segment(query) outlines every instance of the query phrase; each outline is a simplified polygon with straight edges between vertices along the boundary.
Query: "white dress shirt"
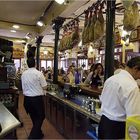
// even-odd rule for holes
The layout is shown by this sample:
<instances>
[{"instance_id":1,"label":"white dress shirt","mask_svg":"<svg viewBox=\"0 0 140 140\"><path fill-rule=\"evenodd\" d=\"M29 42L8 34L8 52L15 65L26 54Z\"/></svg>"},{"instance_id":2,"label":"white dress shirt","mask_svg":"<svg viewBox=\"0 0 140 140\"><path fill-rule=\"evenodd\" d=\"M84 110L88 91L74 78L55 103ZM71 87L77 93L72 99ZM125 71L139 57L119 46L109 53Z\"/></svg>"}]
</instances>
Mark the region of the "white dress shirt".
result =
<instances>
[{"instance_id":1,"label":"white dress shirt","mask_svg":"<svg viewBox=\"0 0 140 140\"><path fill-rule=\"evenodd\" d=\"M29 68L28 70L24 71L21 78L22 80L22 84L23 94L26 96L34 97L37 96L44 95L44 92L42 87L45 87L47 85L44 75L39 71L35 68Z\"/></svg>"},{"instance_id":2,"label":"white dress shirt","mask_svg":"<svg viewBox=\"0 0 140 140\"><path fill-rule=\"evenodd\" d=\"M136 81L140 89L140 79L137 79Z\"/></svg>"},{"instance_id":3,"label":"white dress shirt","mask_svg":"<svg viewBox=\"0 0 140 140\"><path fill-rule=\"evenodd\" d=\"M123 70L121 70L120 73L113 76L106 80L100 99L102 104L101 109L102 114L104 115L111 120L118 121L125 121L127 116L140 115L140 91L137 84L135 80L127 71Z\"/></svg>"},{"instance_id":4,"label":"white dress shirt","mask_svg":"<svg viewBox=\"0 0 140 140\"><path fill-rule=\"evenodd\" d=\"M114 71L114 75L119 73L122 69L119 68Z\"/></svg>"}]
</instances>

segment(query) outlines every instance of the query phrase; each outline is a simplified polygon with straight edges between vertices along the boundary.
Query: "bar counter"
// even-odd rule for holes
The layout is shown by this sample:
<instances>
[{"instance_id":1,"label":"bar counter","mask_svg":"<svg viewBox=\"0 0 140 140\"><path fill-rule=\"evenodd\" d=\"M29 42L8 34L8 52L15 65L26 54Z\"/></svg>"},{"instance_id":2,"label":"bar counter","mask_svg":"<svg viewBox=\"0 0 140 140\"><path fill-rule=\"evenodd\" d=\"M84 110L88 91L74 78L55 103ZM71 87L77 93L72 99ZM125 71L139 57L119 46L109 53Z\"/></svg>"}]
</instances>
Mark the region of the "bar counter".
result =
<instances>
[{"instance_id":1,"label":"bar counter","mask_svg":"<svg viewBox=\"0 0 140 140\"><path fill-rule=\"evenodd\" d=\"M75 110L76 110L85 115L96 122L99 123L100 119L100 115L96 114L93 114L87 111L80 106L67 99L63 98L65 97L60 97L59 94L55 93L57 92L50 92L52 91L48 92L47 93L55 98L59 101L63 103L64 103L64 104L69 106ZM99 112L99 110L96 110L96 112Z\"/></svg>"},{"instance_id":2,"label":"bar counter","mask_svg":"<svg viewBox=\"0 0 140 140\"><path fill-rule=\"evenodd\" d=\"M58 86L49 81L46 82L51 83L48 86L48 90L45 99L45 109L46 117L54 126L58 131L60 133L66 138L71 139L91 139L91 137L87 134L90 133L97 134L96 129L97 131L98 124L100 120L100 110L98 104L94 104L96 99L96 101L97 101L101 93L101 89L87 87L86 85L73 85L68 83L64 83L61 79L59 79L58 84ZM65 96L64 89L68 89L72 90L71 97ZM87 103L90 99L90 107L88 103ZM57 86L56 87L56 88L53 87Z\"/></svg>"},{"instance_id":3,"label":"bar counter","mask_svg":"<svg viewBox=\"0 0 140 140\"><path fill-rule=\"evenodd\" d=\"M78 87L79 86L82 92L90 96L92 96L96 98L99 98L99 95L101 95L102 89L97 88L89 87L89 85L82 84L80 85L79 83ZM66 84L62 81L58 81L58 85L62 87L64 87L64 84Z\"/></svg>"},{"instance_id":4,"label":"bar counter","mask_svg":"<svg viewBox=\"0 0 140 140\"><path fill-rule=\"evenodd\" d=\"M72 101L65 98L60 95L59 91L53 91L55 92L49 91L48 90L45 99L45 108L46 117L53 125L58 131L60 133L67 139L91 139L91 138L87 133L89 132L94 133L98 133L94 131L98 130L95 128L97 127L100 120L100 114L98 113L99 109L98 110L96 109L97 114L87 111L86 109Z\"/></svg>"}]
</instances>

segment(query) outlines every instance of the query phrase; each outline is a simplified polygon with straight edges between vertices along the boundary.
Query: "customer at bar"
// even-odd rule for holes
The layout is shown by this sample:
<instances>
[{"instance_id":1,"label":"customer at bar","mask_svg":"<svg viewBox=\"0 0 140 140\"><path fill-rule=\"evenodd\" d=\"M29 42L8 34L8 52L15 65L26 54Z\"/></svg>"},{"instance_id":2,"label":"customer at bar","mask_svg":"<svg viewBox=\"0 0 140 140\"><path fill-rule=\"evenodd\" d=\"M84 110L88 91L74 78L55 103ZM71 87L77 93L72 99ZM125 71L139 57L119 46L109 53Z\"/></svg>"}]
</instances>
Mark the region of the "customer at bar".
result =
<instances>
[{"instance_id":1,"label":"customer at bar","mask_svg":"<svg viewBox=\"0 0 140 140\"><path fill-rule=\"evenodd\" d=\"M69 67L65 75L63 75L62 80L63 78L64 82L72 84L76 83L75 82L75 77L74 73L75 75L75 70L73 66L72 65L70 66Z\"/></svg>"},{"instance_id":2,"label":"customer at bar","mask_svg":"<svg viewBox=\"0 0 140 140\"><path fill-rule=\"evenodd\" d=\"M90 84L90 81L91 83L93 73L94 67L95 64L92 64L90 68L90 71L85 81L84 80L84 84Z\"/></svg>"},{"instance_id":3,"label":"customer at bar","mask_svg":"<svg viewBox=\"0 0 140 140\"><path fill-rule=\"evenodd\" d=\"M31 57L27 59L27 64L29 68L28 70L24 71L21 78L22 78L22 86L24 97L24 105L26 112L30 115L32 122L33 126L32 128L29 136L28 139L39 139L43 137L43 134L41 128L43 121L45 117L44 103L43 101L44 91L47 87L47 84L44 76L42 72L38 71L35 67L35 59Z\"/></svg>"},{"instance_id":4,"label":"customer at bar","mask_svg":"<svg viewBox=\"0 0 140 140\"><path fill-rule=\"evenodd\" d=\"M93 87L97 87L101 86L99 87L103 86L103 67L101 63L98 63L94 65L93 72L91 80L91 86Z\"/></svg>"},{"instance_id":5,"label":"customer at bar","mask_svg":"<svg viewBox=\"0 0 140 140\"><path fill-rule=\"evenodd\" d=\"M102 105L101 108L101 112L102 114L101 119L99 125L98 133L99 139L124 139L125 137L125 122L127 117L130 116L136 115L140 115L140 109L139 105L140 101L140 91L137 84L135 80L140 78L140 57L135 57L128 61L127 65L125 69L126 70L121 70L119 73L113 76L106 80L101 96L100 100Z\"/></svg>"}]
</instances>

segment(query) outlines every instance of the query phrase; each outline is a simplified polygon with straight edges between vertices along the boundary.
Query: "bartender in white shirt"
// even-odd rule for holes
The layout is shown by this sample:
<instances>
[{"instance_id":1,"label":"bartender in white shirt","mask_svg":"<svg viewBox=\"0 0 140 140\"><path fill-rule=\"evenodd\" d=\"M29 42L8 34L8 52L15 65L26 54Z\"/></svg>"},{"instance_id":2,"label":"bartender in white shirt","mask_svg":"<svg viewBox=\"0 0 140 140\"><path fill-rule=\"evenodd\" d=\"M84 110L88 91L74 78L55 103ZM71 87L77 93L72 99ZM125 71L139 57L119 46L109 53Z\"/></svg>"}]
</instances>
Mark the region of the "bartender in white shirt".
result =
<instances>
[{"instance_id":1,"label":"bartender in white shirt","mask_svg":"<svg viewBox=\"0 0 140 140\"><path fill-rule=\"evenodd\" d=\"M140 115L140 109L139 105L140 101L140 91L137 84L135 80L140 78L140 57L135 57L128 61L127 65L125 69L126 70L122 70L117 74L113 76L106 80L100 99L102 104L101 108L101 112L102 114L101 119L99 125L98 133L99 139L124 139L125 137L125 125L126 117L136 115Z\"/></svg>"},{"instance_id":2,"label":"bartender in white shirt","mask_svg":"<svg viewBox=\"0 0 140 140\"><path fill-rule=\"evenodd\" d=\"M41 139L44 135L41 129L42 124L44 119L45 119L45 112L44 108L43 95L45 94L43 90L44 90L47 88L47 84L44 76L43 73L42 73L35 68L35 59L33 58L29 58L28 57L27 62L29 69L23 72L22 77L22 86L24 97L24 106L27 113L29 114L33 124L32 129L29 135L28 139Z\"/></svg>"}]
</instances>

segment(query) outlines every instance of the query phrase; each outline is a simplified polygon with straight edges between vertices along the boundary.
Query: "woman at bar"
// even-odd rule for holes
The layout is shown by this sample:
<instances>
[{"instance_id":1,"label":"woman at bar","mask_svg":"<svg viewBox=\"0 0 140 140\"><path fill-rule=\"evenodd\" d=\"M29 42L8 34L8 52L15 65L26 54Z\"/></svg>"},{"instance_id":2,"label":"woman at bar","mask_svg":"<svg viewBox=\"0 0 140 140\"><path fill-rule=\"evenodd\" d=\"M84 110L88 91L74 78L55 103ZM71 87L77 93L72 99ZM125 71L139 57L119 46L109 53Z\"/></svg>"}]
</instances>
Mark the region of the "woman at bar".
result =
<instances>
[{"instance_id":1,"label":"woman at bar","mask_svg":"<svg viewBox=\"0 0 140 140\"><path fill-rule=\"evenodd\" d=\"M101 86L99 87L103 86L103 67L101 63L96 63L98 64L95 64L93 71L91 82L91 86L93 87L97 87Z\"/></svg>"},{"instance_id":2,"label":"woman at bar","mask_svg":"<svg viewBox=\"0 0 140 140\"><path fill-rule=\"evenodd\" d=\"M93 73L94 67L95 64L92 64L90 68L90 71L85 81L84 80L84 84L90 84Z\"/></svg>"},{"instance_id":3,"label":"woman at bar","mask_svg":"<svg viewBox=\"0 0 140 140\"><path fill-rule=\"evenodd\" d=\"M71 84L75 83L75 78L74 71L74 67L72 65L68 68L67 73L63 78L64 82L70 83Z\"/></svg>"}]
</instances>

